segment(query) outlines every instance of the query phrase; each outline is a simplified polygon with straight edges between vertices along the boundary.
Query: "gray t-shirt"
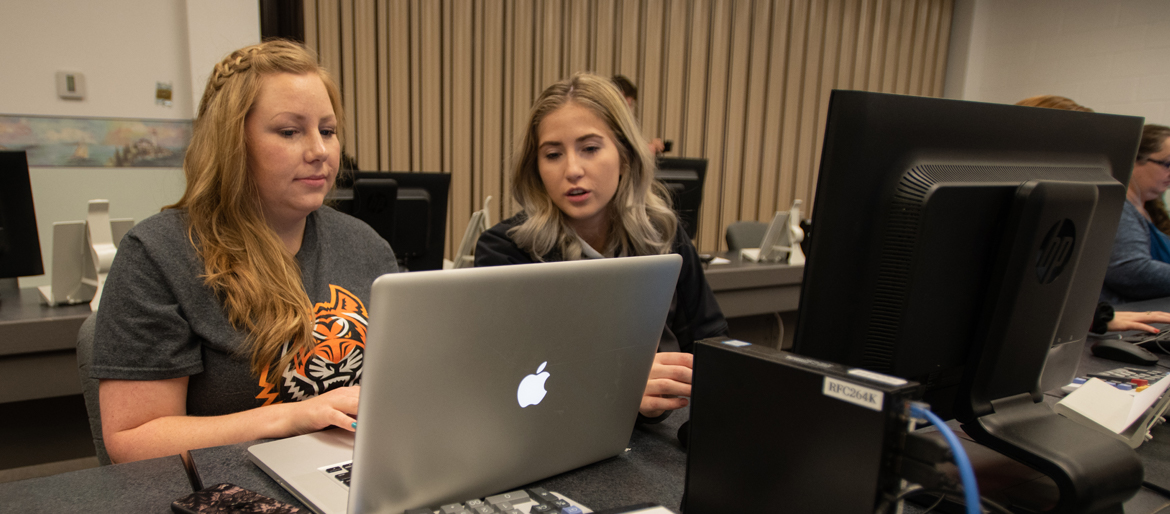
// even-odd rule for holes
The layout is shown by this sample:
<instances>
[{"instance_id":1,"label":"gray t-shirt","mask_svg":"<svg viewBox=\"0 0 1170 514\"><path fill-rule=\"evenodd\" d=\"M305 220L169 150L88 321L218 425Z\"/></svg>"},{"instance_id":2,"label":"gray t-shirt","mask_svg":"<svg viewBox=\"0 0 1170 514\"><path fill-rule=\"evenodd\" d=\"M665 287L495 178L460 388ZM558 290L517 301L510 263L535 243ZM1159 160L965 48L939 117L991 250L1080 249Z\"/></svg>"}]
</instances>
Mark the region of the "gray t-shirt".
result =
<instances>
[{"instance_id":1,"label":"gray t-shirt","mask_svg":"<svg viewBox=\"0 0 1170 514\"><path fill-rule=\"evenodd\" d=\"M199 416L229 414L268 404L310 398L325 391L357 383L360 379L368 321L366 308L373 280L383 274L399 271L390 245L363 222L324 206L307 218L304 239L296 258L301 267L303 284L314 308L316 346L309 354L298 357L275 385L251 374L248 356L240 352L246 337L230 325L220 300L203 282L204 266L188 238L184 210L166 210L139 223L123 239L106 280L96 321L92 377L101 379L158 380L188 376L187 414Z\"/></svg>"}]
</instances>

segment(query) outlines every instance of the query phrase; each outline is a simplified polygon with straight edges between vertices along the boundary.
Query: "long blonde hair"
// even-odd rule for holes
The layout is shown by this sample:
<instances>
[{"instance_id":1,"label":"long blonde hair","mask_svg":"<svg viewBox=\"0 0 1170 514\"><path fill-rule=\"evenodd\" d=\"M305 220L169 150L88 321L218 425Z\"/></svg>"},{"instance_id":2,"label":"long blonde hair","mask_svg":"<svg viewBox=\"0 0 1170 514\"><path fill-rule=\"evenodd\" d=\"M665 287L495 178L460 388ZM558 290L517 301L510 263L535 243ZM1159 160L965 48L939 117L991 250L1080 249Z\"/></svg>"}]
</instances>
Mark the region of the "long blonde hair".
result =
<instances>
[{"instance_id":1,"label":"long blonde hair","mask_svg":"<svg viewBox=\"0 0 1170 514\"><path fill-rule=\"evenodd\" d=\"M340 93L328 72L319 66L316 55L299 44L283 40L274 40L236 50L216 65L206 85L184 161L186 189L180 201L163 209L185 209L188 237L204 263L204 283L217 294L233 327L246 333L247 343L242 352L250 356L251 372L265 381L278 376L297 354L312 346L313 319L310 300L302 285L300 266L265 220L256 184L248 168L248 143L245 130L246 118L258 96L264 77L275 73L318 74L326 88L337 120L338 131L344 124ZM282 358L281 351L286 343L291 343Z\"/></svg>"},{"instance_id":2,"label":"long blonde hair","mask_svg":"<svg viewBox=\"0 0 1170 514\"><path fill-rule=\"evenodd\" d=\"M538 261L555 248L565 260L579 259L582 254L581 244L575 232L567 223L566 217L553 202L542 182L537 165L538 127L545 117L570 102L590 110L604 122L615 136L622 167L617 191L605 209L611 224L605 248L596 249L604 253L612 251L628 255L648 255L669 253L678 228L677 217L671 208L665 188L655 180L655 158L618 89L609 79L588 73L578 73L569 79L556 83L544 90L532 108L527 129L513 151L512 194L527 217L523 222L509 231L509 237Z\"/></svg>"}]
</instances>

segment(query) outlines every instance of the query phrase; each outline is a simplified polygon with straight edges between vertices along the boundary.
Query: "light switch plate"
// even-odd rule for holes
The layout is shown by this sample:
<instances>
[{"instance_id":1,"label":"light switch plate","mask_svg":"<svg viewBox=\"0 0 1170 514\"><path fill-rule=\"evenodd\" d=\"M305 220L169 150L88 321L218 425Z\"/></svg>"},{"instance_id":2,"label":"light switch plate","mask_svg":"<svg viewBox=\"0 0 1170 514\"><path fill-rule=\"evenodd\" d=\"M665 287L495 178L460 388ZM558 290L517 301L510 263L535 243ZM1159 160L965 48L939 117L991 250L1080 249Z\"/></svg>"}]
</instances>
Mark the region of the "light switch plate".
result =
<instances>
[{"instance_id":1,"label":"light switch plate","mask_svg":"<svg viewBox=\"0 0 1170 514\"><path fill-rule=\"evenodd\" d=\"M65 99L84 99L85 95L85 82L84 75L79 72L74 72L58 71L56 74L56 83L58 96Z\"/></svg>"}]
</instances>

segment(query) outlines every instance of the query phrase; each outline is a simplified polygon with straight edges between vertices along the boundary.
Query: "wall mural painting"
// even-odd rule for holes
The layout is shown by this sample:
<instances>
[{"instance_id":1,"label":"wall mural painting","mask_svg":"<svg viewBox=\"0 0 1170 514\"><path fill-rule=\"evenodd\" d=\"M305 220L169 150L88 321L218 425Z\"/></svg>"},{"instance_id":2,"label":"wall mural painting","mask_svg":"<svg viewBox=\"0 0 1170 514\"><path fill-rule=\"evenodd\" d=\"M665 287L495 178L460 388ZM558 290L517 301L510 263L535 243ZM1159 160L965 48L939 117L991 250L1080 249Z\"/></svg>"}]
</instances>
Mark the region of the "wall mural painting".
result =
<instances>
[{"instance_id":1,"label":"wall mural painting","mask_svg":"<svg viewBox=\"0 0 1170 514\"><path fill-rule=\"evenodd\" d=\"M26 150L30 166L53 167L181 167L184 155L191 138L192 120L150 120L99 118L75 118L11 115L0 114L0 150Z\"/></svg>"}]
</instances>

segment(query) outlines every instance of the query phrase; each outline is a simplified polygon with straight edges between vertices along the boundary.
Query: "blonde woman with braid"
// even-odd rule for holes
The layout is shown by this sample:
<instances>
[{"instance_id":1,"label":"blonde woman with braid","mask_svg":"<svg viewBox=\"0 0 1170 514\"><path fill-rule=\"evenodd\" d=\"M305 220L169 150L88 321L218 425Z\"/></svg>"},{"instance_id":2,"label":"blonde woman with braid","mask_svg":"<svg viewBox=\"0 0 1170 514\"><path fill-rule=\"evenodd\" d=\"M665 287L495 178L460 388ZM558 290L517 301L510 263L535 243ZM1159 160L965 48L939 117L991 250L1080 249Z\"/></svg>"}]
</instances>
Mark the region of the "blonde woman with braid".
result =
<instances>
[{"instance_id":1,"label":"blonde woman with braid","mask_svg":"<svg viewBox=\"0 0 1170 514\"><path fill-rule=\"evenodd\" d=\"M727 333L727 325L706 281L698 256L666 200L668 196L654 177L655 160L620 92L608 78L583 73L549 87L540 95L532 109L527 129L518 141L512 169L512 193L522 212L483 233L475 250L475 266L488 266L582 259L678 253L684 260L670 311L640 409L643 421L661 421L670 411L685 406L690 393L692 359L689 352L694 341Z\"/></svg>"},{"instance_id":2,"label":"blonde woman with braid","mask_svg":"<svg viewBox=\"0 0 1170 514\"><path fill-rule=\"evenodd\" d=\"M373 279L398 269L390 246L362 222L321 205L337 176L342 143L343 115L337 86L309 51L290 41L270 41L233 52L215 67L204 92L184 165L187 187L179 202L140 223L124 237L109 274L96 321L92 376L98 379L104 440L112 461L122 462L175 454L190 449L299 434L334 426L351 429L358 409L358 393L367 324L365 305Z\"/></svg>"}]
</instances>

